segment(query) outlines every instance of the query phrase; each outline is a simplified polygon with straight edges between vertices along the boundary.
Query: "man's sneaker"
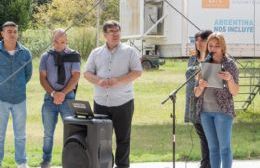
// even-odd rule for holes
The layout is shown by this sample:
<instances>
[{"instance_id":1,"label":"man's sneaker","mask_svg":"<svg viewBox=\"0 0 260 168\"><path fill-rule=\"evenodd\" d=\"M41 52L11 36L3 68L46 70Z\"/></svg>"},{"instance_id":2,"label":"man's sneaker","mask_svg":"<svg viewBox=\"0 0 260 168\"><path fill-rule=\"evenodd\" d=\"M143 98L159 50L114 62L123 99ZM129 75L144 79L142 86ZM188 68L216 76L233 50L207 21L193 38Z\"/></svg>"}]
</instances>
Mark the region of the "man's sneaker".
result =
<instances>
[{"instance_id":1,"label":"man's sneaker","mask_svg":"<svg viewBox=\"0 0 260 168\"><path fill-rule=\"evenodd\" d=\"M19 168L29 168L29 166L25 163L21 164L20 164L16 167Z\"/></svg>"},{"instance_id":2,"label":"man's sneaker","mask_svg":"<svg viewBox=\"0 0 260 168\"><path fill-rule=\"evenodd\" d=\"M43 161L42 163L41 161L40 167L43 168L51 168L50 164L51 163L47 161Z\"/></svg>"}]
</instances>

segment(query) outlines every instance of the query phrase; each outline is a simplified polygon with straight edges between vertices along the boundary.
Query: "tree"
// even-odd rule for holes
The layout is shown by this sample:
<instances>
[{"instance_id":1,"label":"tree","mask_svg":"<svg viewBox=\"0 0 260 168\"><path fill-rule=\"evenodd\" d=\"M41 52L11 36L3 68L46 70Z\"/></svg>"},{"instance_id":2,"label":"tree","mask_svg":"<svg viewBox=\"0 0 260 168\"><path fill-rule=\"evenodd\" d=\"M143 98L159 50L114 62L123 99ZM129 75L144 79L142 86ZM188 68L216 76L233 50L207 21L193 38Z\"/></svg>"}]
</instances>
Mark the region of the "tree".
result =
<instances>
[{"instance_id":1,"label":"tree","mask_svg":"<svg viewBox=\"0 0 260 168\"><path fill-rule=\"evenodd\" d=\"M112 20L110 19L119 21L119 0L106 0L103 5L104 7L103 11L101 15L101 23L105 23L103 22L109 20Z\"/></svg>"},{"instance_id":2,"label":"tree","mask_svg":"<svg viewBox=\"0 0 260 168\"><path fill-rule=\"evenodd\" d=\"M77 25L92 25L95 21L95 10L93 10L89 13L87 13L93 6L93 0L52 0L52 2L50 3L44 4L37 7L37 11L33 16L34 19L37 25L38 26L43 27L47 27L51 29L56 25L60 26L64 26L66 27L72 25L72 24Z\"/></svg>"},{"instance_id":3,"label":"tree","mask_svg":"<svg viewBox=\"0 0 260 168\"><path fill-rule=\"evenodd\" d=\"M60 26L64 26L66 27L72 25L81 25L96 26L96 9L92 9L93 7L99 0L53 0L49 3L45 3L38 6L34 15L33 14L34 21L38 26L52 28L56 25ZM101 25L105 20L112 19L118 20L119 16L119 0L107 0L100 4L102 9L100 23L101 21ZM91 12L87 12L92 8Z\"/></svg>"},{"instance_id":4,"label":"tree","mask_svg":"<svg viewBox=\"0 0 260 168\"><path fill-rule=\"evenodd\" d=\"M43 4L50 3L52 1L50 0L36 0L36 3L40 5Z\"/></svg>"},{"instance_id":5,"label":"tree","mask_svg":"<svg viewBox=\"0 0 260 168\"><path fill-rule=\"evenodd\" d=\"M0 25L7 21L13 21L17 24L19 25L19 30L23 30L27 28L29 24L31 18L32 10L31 11L32 0L0 0Z\"/></svg>"}]
</instances>

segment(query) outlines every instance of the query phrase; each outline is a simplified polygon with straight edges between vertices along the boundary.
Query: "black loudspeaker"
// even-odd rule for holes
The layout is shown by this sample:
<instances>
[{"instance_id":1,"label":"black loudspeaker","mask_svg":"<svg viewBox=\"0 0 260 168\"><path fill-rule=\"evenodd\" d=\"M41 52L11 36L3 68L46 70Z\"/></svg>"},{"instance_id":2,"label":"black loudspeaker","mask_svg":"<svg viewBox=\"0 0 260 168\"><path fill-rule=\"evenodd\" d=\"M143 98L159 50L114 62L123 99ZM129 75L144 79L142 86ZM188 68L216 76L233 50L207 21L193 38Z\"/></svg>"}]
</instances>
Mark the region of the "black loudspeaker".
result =
<instances>
[{"instance_id":1,"label":"black loudspeaker","mask_svg":"<svg viewBox=\"0 0 260 168\"><path fill-rule=\"evenodd\" d=\"M62 167L65 168L112 168L113 164L112 147L112 121L108 119L104 118L81 119L74 117L68 117L64 119L64 144L62 154Z\"/></svg>"}]
</instances>

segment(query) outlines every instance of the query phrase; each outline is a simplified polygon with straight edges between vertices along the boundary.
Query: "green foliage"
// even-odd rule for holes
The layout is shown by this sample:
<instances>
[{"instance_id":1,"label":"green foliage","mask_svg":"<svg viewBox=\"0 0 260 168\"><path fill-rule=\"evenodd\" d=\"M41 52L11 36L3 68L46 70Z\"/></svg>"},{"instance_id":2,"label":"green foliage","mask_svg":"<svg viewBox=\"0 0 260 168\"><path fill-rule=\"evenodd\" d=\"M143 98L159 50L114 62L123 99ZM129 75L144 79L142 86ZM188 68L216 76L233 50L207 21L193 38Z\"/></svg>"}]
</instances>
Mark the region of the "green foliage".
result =
<instances>
[{"instance_id":1,"label":"green foliage","mask_svg":"<svg viewBox=\"0 0 260 168\"><path fill-rule=\"evenodd\" d=\"M21 30L25 30L29 24L32 12L31 8L32 0L0 0L0 25L7 21L13 21L17 24L19 25L19 29Z\"/></svg>"},{"instance_id":2,"label":"green foliage","mask_svg":"<svg viewBox=\"0 0 260 168\"><path fill-rule=\"evenodd\" d=\"M85 13L92 7L92 1L90 0L54 0L50 3L44 4L37 7L36 8L36 12L33 16L34 19L37 26L47 27L51 29L56 25L63 26L67 27L73 24L80 25L93 25L95 22L95 10L92 10L89 14Z\"/></svg>"},{"instance_id":3,"label":"green foliage","mask_svg":"<svg viewBox=\"0 0 260 168\"><path fill-rule=\"evenodd\" d=\"M102 6L101 5L101 9L103 5L104 6L103 10L101 14L101 18L100 20L102 25L106 20L115 20L119 21L119 0L106 0Z\"/></svg>"},{"instance_id":4,"label":"green foliage","mask_svg":"<svg viewBox=\"0 0 260 168\"><path fill-rule=\"evenodd\" d=\"M71 48L80 52L82 58L85 60L95 46L95 36L96 32L94 28L88 27L74 27L67 32L68 36L68 46ZM21 42L28 48L29 48L33 55L33 57L38 57L50 47L51 47L51 34L52 30L44 29L29 29L24 32L23 33L23 37Z\"/></svg>"},{"instance_id":5,"label":"green foliage","mask_svg":"<svg viewBox=\"0 0 260 168\"><path fill-rule=\"evenodd\" d=\"M95 26L96 24L97 9L90 10L92 12L86 13L99 1L95 0L53 0L52 2L39 4L36 8L33 17L33 22L39 27L47 27L51 29L56 25L63 26L67 27L72 25L76 26L82 25ZM115 20L119 20L119 0L106 0L99 6L101 10L100 20L101 24L106 20L114 19Z\"/></svg>"},{"instance_id":6,"label":"green foliage","mask_svg":"<svg viewBox=\"0 0 260 168\"><path fill-rule=\"evenodd\" d=\"M23 38L21 39L22 44L26 46L31 52L34 58L35 57L40 57L40 56L51 44L51 37L50 39L51 32L50 30L40 29L28 29L24 32L23 33Z\"/></svg>"},{"instance_id":7,"label":"green foliage","mask_svg":"<svg viewBox=\"0 0 260 168\"><path fill-rule=\"evenodd\" d=\"M81 56L82 59L83 57L83 60L86 60L92 49L95 48L95 36L96 32L94 28L80 27L76 27L69 30L68 35L68 39L69 47L80 52Z\"/></svg>"},{"instance_id":8,"label":"green foliage","mask_svg":"<svg viewBox=\"0 0 260 168\"><path fill-rule=\"evenodd\" d=\"M35 0L37 4L43 4L50 3L52 1L50 0Z\"/></svg>"}]
</instances>

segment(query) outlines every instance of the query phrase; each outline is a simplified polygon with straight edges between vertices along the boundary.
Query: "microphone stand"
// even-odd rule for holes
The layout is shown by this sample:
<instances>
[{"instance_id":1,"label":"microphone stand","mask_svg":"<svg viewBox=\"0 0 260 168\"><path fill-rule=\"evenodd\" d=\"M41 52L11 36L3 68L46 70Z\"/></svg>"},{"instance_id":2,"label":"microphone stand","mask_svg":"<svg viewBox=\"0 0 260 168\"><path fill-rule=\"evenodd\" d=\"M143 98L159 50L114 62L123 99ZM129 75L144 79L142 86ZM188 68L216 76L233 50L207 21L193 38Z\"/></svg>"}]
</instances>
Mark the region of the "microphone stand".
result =
<instances>
[{"instance_id":1,"label":"microphone stand","mask_svg":"<svg viewBox=\"0 0 260 168\"><path fill-rule=\"evenodd\" d=\"M176 100L176 96L179 90L182 88L198 74L201 70L202 69L199 69L197 70L182 84L175 90L171 92L167 98L161 102L162 105L166 103L169 99L171 99L173 107L173 111L170 117L172 118L172 147L173 157L172 155L173 163L173 168L175 168L175 154L176 150L175 145L176 141L175 137L176 129L176 117L175 110Z\"/></svg>"}]
</instances>

